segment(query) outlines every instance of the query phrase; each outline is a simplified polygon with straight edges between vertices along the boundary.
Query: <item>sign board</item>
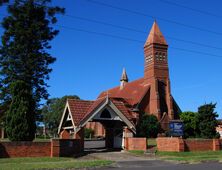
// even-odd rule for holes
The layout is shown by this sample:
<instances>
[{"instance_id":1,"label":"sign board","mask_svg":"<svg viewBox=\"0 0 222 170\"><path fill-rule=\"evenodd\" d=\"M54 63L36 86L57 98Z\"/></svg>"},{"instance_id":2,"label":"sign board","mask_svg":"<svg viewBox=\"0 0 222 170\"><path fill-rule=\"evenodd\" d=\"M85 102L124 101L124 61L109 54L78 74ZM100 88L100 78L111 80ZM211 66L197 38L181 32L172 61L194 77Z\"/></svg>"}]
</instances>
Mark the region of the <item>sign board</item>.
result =
<instances>
[{"instance_id":1,"label":"sign board","mask_svg":"<svg viewBox=\"0 0 222 170\"><path fill-rule=\"evenodd\" d=\"M184 134L184 126L183 121L179 120L171 120L169 123L170 135L173 136L183 136Z\"/></svg>"}]
</instances>

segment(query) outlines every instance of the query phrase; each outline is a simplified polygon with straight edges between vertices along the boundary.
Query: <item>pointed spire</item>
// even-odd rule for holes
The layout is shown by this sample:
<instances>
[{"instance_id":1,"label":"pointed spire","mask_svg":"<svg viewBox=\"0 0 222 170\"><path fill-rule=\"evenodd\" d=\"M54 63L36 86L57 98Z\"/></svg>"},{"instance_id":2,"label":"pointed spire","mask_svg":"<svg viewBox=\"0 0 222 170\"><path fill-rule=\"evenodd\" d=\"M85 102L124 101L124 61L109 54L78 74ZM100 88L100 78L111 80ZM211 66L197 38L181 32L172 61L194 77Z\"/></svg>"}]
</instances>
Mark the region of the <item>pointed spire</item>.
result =
<instances>
[{"instance_id":1,"label":"pointed spire","mask_svg":"<svg viewBox=\"0 0 222 170\"><path fill-rule=\"evenodd\" d=\"M125 85L128 81L128 78L125 68L123 68L122 77L121 75L120 84L120 89L123 89Z\"/></svg>"},{"instance_id":2,"label":"pointed spire","mask_svg":"<svg viewBox=\"0 0 222 170\"><path fill-rule=\"evenodd\" d=\"M153 24L147 39L144 46L145 46L156 43L156 44L160 44L167 45L167 43L162 33L161 32L157 23L156 20L155 20Z\"/></svg>"},{"instance_id":3,"label":"pointed spire","mask_svg":"<svg viewBox=\"0 0 222 170\"><path fill-rule=\"evenodd\" d=\"M123 81L128 82L128 78L125 68L123 68L122 76L121 77L120 81Z\"/></svg>"}]
</instances>

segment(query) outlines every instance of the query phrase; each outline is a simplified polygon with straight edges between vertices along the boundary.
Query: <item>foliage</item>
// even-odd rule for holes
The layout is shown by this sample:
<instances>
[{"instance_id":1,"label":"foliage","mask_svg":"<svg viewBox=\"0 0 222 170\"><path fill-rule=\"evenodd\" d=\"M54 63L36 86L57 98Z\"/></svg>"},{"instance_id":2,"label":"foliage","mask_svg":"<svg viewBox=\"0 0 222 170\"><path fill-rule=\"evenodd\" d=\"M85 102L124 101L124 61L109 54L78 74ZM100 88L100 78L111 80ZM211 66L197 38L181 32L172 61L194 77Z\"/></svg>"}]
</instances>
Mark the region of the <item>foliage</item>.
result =
<instances>
[{"instance_id":1,"label":"foliage","mask_svg":"<svg viewBox=\"0 0 222 170\"><path fill-rule=\"evenodd\" d=\"M0 6L5 3L9 2L9 0L0 0Z\"/></svg>"},{"instance_id":2,"label":"foliage","mask_svg":"<svg viewBox=\"0 0 222 170\"><path fill-rule=\"evenodd\" d=\"M181 120L183 120L184 126L184 136L185 138L190 137L194 137L198 134L196 134L198 129L197 122L197 113L188 111L189 112L183 112L179 115Z\"/></svg>"},{"instance_id":3,"label":"foliage","mask_svg":"<svg viewBox=\"0 0 222 170\"><path fill-rule=\"evenodd\" d=\"M197 118L198 122L199 132L199 136L202 138L218 138L219 136L219 135L216 131L216 127L218 123L216 119L218 116L217 112L214 111L216 104L210 103L209 104L205 104L199 107L198 110Z\"/></svg>"},{"instance_id":4,"label":"foliage","mask_svg":"<svg viewBox=\"0 0 222 170\"><path fill-rule=\"evenodd\" d=\"M157 135L161 129L160 125L156 116L152 115L149 115L145 113L146 114L142 114L137 125L137 134L135 134L139 137L153 138L157 137Z\"/></svg>"},{"instance_id":5,"label":"foliage","mask_svg":"<svg viewBox=\"0 0 222 170\"><path fill-rule=\"evenodd\" d=\"M46 89L48 86L46 82L49 78L49 73L53 70L48 66L53 63L57 60L48 53L48 52L51 47L49 43L58 33L58 30L54 30L50 25L55 24L57 20L55 16L58 13L63 13L65 9L58 7L53 7L49 6L50 0L13 0L12 4L8 5L8 12L9 16L5 17L1 24L4 29L4 32L1 38L2 44L0 48L0 109L4 108L0 115L8 110L8 104L11 103L12 98L12 94L10 92L10 85L17 80L21 80L27 83L31 87L32 95L33 100L37 106L39 102L42 98L47 100L48 94Z\"/></svg>"},{"instance_id":6,"label":"foliage","mask_svg":"<svg viewBox=\"0 0 222 170\"><path fill-rule=\"evenodd\" d=\"M15 141L31 141L34 139L36 126L35 125L35 120L34 116L35 106L33 101L31 89L29 85L22 81L17 81L11 84L12 96L12 102L6 116L6 131L8 136L10 140Z\"/></svg>"},{"instance_id":7,"label":"foliage","mask_svg":"<svg viewBox=\"0 0 222 170\"><path fill-rule=\"evenodd\" d=\"M84 131L84 138L92 138L94 135L94 130L90 128L85 128Z\"/></svg>"},{"instance_id":8,"label":"foliage","mask_svg":"<svg viewBox=\"0 0 222 170\"><path fill-rule=\"evenodd\" d=\"M60 120L65 106L66 101L68 98L71 99L79 99L79 97L75 95L67 95L69 96L64 96L61 98L55 98L49 99L46 103L42 108L41 111L41 115L42 113L44 121L47 131L47 133L51 136L52 136L58 133L57 132Z\"/></svg>"}]
</instances>

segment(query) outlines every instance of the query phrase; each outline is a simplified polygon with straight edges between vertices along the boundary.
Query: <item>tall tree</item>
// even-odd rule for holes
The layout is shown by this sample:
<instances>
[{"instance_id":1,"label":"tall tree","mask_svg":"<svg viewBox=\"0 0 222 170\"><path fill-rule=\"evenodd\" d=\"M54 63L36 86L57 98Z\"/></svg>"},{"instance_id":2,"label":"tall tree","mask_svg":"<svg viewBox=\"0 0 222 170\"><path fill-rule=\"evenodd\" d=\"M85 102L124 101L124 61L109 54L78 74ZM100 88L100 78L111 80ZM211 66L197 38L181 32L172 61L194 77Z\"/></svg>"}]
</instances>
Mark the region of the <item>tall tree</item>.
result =
<instances>
[{"instance_id":1,"label":"tall tree","mask_svg":"<svg viewBox=\"0 0 222 170\"><path fill-rule=\"evenodd\" d=\"M216 119L218 116L217 112L215 112L216 104L215 104L209 103L211 104L206 104L199 107L198 109L198 113L197 117L199 130L200 131L199 136L203 138L218 138L219 136L219 135L216 131L216 127L218 123Z\"/></svg>"},{"instance_id":2,"label":"tall tree","mask_svg":"<svg viewBox=\"0 0 222 170\"><path fill-rule=\"evenodd\" d=\"M10 0L0 0L0 6L4 3L6 3Z\"/></svg>"},{"instance_id":3,"label":"tall tree","mask_svg":"<svg viewBox=\"0 0 222 170\"><path fill-rule=\"evenodd\" d=\"M55 15L59 13L64 13L64 9L59 7L54 7L50 6L51 0L14 0L12 5L8 5L8 11L9 15L3 19L2 26L5 30L1 38L2 44L0 47L0 96L1 108L4 108L2 112L8 109L8 104L11 103L12 98L12 94L9 89L12 83L18 81L23 81L31 89L33 101L36 106L38 106L39 100L48 98L47 88L48 86L46 82L49 78L49 73L53 70L48 66L57 60L47 52L51 47L49 43L58 33L58 30L53 29L51 25L57 22ZM34 110L30 112L35 114L35 107L33 107Z\"/></svg>"},{"instance_id":4,"label":"tall tree","mask_svg":"<svg viewBox=\"0 0 222 170\"><path fill-rule=\"evenodd\" d=\"M7 112L6 121L6 131L8 136L10 140L15 141L31 141L34 139L36 126L35 125L35 121L34 109L33 109L35 106L32 95L32 90L28 84L23 81L16 81L11 84L12 102Z\"/></svg>"},{"instance_id":5,"label":"tall tree","mask_svg":"<svg viewBox=\"0 0 222 170\"><path fill-rule=\"evenodd\" d=\"M41 112L43 116L44 121L47 131L48 129L48 134L52 136L56 134L58 129L59 123L61 119L62 114L65 107L66 101L68 98L71 99L81 99L78 96L74 95L67 95L69 96L64 96L61 98L53 98L48 100L46 104L42 107Z\"/></svg>"}]
</instances>

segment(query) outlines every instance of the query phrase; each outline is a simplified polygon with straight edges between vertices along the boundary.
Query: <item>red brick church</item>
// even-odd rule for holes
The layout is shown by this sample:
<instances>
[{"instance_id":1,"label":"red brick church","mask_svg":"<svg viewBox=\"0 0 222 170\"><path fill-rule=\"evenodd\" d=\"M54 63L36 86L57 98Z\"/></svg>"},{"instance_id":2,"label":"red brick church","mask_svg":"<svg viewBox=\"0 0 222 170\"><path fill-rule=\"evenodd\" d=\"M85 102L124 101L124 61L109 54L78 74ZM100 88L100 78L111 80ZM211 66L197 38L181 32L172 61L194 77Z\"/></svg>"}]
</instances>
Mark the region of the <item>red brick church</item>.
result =
<instances>
[{"instance_id":1,"label":"red brick church","mask_svg":"<svg viewBox=\"0 0 222 170\"><path fill-rule=\"evenodd\" d=\"M97 136L102 136L113 133L113 136L108 135L108 138L114 138L121 134L122 134L123 128L126 128L134 134L136 133L136 125L139 119L139 115L143 113L152 114L156 116L160 122L163 129L168 129L168 125L169 121L177 118L177 115L180 110L171 94L168 63L168 45L155 20L144 46L144 77L143 77L131 82L128 81L126 70L124 68L120 81L120 85L102 92L95 101L73 100L68 100L59 126L59 133L68 132L75 137L80 132L83 127L92 128Z\"/></svg>"}]
</instances>

